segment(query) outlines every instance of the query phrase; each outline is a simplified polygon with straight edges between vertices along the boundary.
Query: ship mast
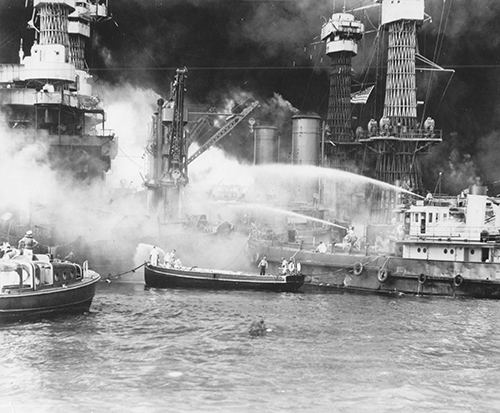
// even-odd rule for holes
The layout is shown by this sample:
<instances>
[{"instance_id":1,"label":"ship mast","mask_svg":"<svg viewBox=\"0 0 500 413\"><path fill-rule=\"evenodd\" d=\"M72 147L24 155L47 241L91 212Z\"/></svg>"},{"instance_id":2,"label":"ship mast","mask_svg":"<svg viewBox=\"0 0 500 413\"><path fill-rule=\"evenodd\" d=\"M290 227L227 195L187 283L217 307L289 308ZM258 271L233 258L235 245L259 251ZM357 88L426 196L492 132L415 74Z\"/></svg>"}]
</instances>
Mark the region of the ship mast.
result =
<instances>
[{"instance_id":1,"label":"ship mast","mask_svg":"<svg viewBox=\"0 0 500 413\"><path fill-rule=\"evenodd\" d=\"M425 121L423 129L419 127L417 120L417 108L415 62L417 43L417 28L424 20L424 0L378 0L382 2L381 19L381 26L388 31L388 50L386 83L383 116L378 123L374 120L370 121L368 127L368 137L359 140L370 150L374 152L376 157L375 178L417 192L423 192L420 162L420 156L433 144L441 141L441 132L434 129L434 122L430 117ZM388 191L376 194L376 213L382 221L388 218L397 201L395 194Z\"/></svg>"},{"instance_id":2,"label":"ship mast","mask_svg":"<svg viewBox=\"0 0 500 413\"><path fill-rule=\"evenodd\" d=\"M358 48L357 44L364 34L364 25L350 13L333 13L330 20L323 25L321 32L321 39L326 45L326 54L331 58L329 99L327 117L327 124L334 146L327 146L324 153L329 159L330 166L345 169L349 166L345 162L352 158L353 152L359 145L354 139L352 128L351 111L351 58L357 55Z\"/></svg>"}]
</instances>

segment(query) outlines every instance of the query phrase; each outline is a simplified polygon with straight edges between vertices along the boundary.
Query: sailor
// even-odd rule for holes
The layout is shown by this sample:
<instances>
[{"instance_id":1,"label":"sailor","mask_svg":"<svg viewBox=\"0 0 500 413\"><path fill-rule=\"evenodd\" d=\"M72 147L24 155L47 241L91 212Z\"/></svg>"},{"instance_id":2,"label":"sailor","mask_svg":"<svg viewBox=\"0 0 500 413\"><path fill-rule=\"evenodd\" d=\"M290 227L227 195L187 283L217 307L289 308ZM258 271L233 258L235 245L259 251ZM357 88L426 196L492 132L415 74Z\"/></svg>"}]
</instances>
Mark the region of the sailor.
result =
<instances>
[{"instance_id":1,"label":"sailor","mask_svg":"<svg viewBox=\"0 0 500 413\"><path fill-rule=\"evenodd\" d=\"M427 118L424 122L424 128L427 133L427 136L432 136L432 134L434 131L435 125L435 121L431 117L427 117Z\"/></svg>"},{"instance_id":2,"label":"sailor","mask_svg":"<svg viewBox=\"0 0 500 413\"><path fill-rule=\"evenodd\" d=\"M280 267L282 275L286 275L286 274L288 270L288 262L283 256L281 259L281 267Z\"/></svg>"},{"instance_id":3,"label":"sailor","mask_svg":"<svg viewBox=\"0 0 500 413\"><path fill-rule=\"evenodd\" d=\"M165 261L165 265L170 268L174 266L176 261L176 250L174 249L172 249L169 253L165 254L164 261Z\"/></svg>"},{"instance_id":4,"label":"sailor","mask_svg":"<svg viewBox=\"0 0 500 413\"><path fill-rule=\"evenodd\" d=\"M173 262L173 264L174 268L178 269L182 268L182 263L180 259L178 258L176 258Z\"/></svg>"},{"instance_id":5,"label":"sailor","mask_svg":"<svg viewBox=\"0 0 500 413\"><path fill-rule=\"evenodd\" d=\"M262 336L266 334L267 329L265 323L263 319L258 320L260 321L253 321L249 329L249 334L254 337L258 336Z\"/></svg>"},{"instance_id":6,"label":"sailor","mask_svg":"<svg viewBox=\"0 0 500 413\"><path fill-rule=\"evenodd\" d=\"M18 245L18 249L22 250L21 251L21 254L27 255L29 257L33 257L33 248L37 246L38 242L33 238L33 231L30 230L26 231L25 236L19 240Z\"/></svg>"},{"instance_id":7,"label":"sailor","mask_svg":"<svg viewBox=\"0 0 500 413\"><path fill-rule=\"evenodd\" d=\"M150 264L154 266L157 266L158 264L159 256L159 252L157 247L155 246L154 245L150 253Z\"/></svg>"},{"instance_id":8,"label":"sailor","mask_svg":"<svg viewBox=\"0 0 500 413\"><path fill-rule=\"evenodd\" d=\"M324 253L328 252L327 251L327 247L326 245L322 240L318 245L315 250L315 252Z\"/></svg>"},{"instance_id":9,"label":"sailor","mask_svg":"<svg viewBox=\"0 0 500 413\"><path fill-rule=\"evenodd\" d=\"M368 123L368 131L370 136L375 136L377 133L377 122L376 120L372 118Z\"/></svg>"},{"instance_id":10,"label":"sailor","mask_svg":"<svg viewBox=\"0 0 500 413\"><path fill-rule=\"evenodd\" d=\"M351 253L352 249L356 247L357 239L357 237L354 232L354 227L350 226L343 240L344 245L348 248L349 253Z\"/></svg>"},{"instance_id":11,"label":"sailor","mask_svg":"<svg viewBox=\"0 0 500 413\"><path fill-rule=\"evenodd\" d=\"M266 273L267 267L268 269L268 264L266 256L264 256L261 260L258 265L258 267L260 270L260 275L265 275Z\"/></svg>"}]
</instances>

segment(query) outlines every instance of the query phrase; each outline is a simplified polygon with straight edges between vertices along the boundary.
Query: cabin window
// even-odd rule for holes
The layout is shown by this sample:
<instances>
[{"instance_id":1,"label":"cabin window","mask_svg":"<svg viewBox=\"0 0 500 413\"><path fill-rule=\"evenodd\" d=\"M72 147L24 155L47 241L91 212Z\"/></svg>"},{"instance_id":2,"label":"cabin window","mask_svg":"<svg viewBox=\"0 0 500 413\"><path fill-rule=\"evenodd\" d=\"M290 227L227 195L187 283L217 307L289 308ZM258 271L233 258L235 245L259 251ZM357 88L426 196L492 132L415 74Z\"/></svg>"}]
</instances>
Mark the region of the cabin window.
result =
<instances>
[{"instance_id":1,"label":"cabin window","mask_svg":"<svg viewBox=\"0 0 500 413\"><path fill-rule=\"evenodd\" d=\"M423 253L426 253L427 251L427 249L425 248L423 248Z\"/></svg>"},{"instance_id":2,"label":"cabin window","mask_svg":"<svg viewBox=\"0 0 500 413\"><path fill-rule=\"evenodd\" d=\"M438 222L439 218L439 213L436 213L435 220L435 222Z\"/></svg>"},{"instance_id":3,"label":"cabin window","mask_svg":"<svg viewBox=\"0 0 500 413\"><path fill-rule=\"evenodd\" d=\"M421 252L421 248L419 246L417 249L418 254L419 253Z\"/></svg>"},{"instance_id":4,"label":"cabin window","mask_svg":"<svg viewBox=\"0 0 500 413\"><path fill-rule=\"evenodd\" d=\"M418 213L414 213L415 221L416 222L418 222Z\"/></svg>"},{"instance_id":5,"label":"cabin window","mask_svg":"<svg viewBox=\"0 0 500 413\"><path fill-rule=\"evenodd\" d=\"M429 213L429 221L430 223L433 222L433 213Z\"/></svg>"},{"instance_id":6,"label":"cabin window","mask_svg":"<svg viewBox=\"0 0 500 413\"><path fill-rule=\"evenodd\" d=\"M489 249L487 248L482 248L481 255L481 260L482 262L486 262L489 261Z\"/></svg>"},{"instance_id":7,"label":"cabin window","mask_svg":"<svg viewBox=\"0 0 500 413\"><path fill-rule=\"evenodd\" d=\"M452 249L450 249L450 254L454 254L454 250Z\"/></svg>"},{"instance_id":8,"label":"cabin window","mask_svg":"<svg viewBox=\"0 0 500 413\"><path fill-rule=\"evenodd\" d=\"M474 249L471 249L470 252L471 255L474 255L475 251Z\"/></svg>"},{"instance_id":9,"label":"cabin window","mask_svg":"<svg viewBox=\"0 0 500 413\"><path fill-rule=\"evenodd\" d=\"M448 252L448 250L446 248L443 250L444 254L447 254Z\"/></svg>"}]
</instances>

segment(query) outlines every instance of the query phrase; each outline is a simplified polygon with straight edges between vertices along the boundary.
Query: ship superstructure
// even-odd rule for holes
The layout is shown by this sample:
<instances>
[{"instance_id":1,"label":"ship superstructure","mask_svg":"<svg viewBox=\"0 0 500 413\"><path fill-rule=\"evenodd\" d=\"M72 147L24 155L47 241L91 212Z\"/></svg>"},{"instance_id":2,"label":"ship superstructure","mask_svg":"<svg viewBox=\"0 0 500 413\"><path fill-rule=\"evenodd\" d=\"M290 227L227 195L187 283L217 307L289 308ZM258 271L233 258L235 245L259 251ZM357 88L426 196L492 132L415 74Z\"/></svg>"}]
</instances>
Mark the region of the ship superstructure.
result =
<instances>
[{"instance_id":1,"label":"ship superstructure","mask_svg":"<svg viewBox=\"0 0 500 413\"><path fill-rule=\"evenodd\" d=\"M419 122L417 118L416 58L417 42L417 28L424 20L424 0L381 0L381 25L388 33L387 69L383 115L379 122L373 119L368 124L367 137L359 140L376 155L375 178L394 185L402 186L406 189L417 192L423 192L422 178L419 158L430 146L442 140L441 131L436 130L433 118L428 118L423 122ZM397 201L394 192L385 191L376 194L374 201L377 218L386 221Z\"/></svg>"},{"instance_id":2,"label":"ship superstructure","mask_svg":"<svg viewBox=\"0 0 500 413\"><path fill-rule=\"evenodd\" d=\"M329 165L337 168L346 169L355 162L356 154L359 148L359 143L355 139L352 128L351 91L352 81L352 57L356 56L358 51L358 43L364 32L364 24L356 20L352 14L343 12L333 14L328 22L323 25L321 32L321 40L325 42L326 52L330 59L330 85L327 117L326 121L331 139L332 144L324 147L324 156L328 157Z\"/></svg>"},{"instance_id":3,"label":"ship superstructure","mask_svg":"<svg viewBox=\"0 0 500 413\"><path fill-rule=\"evenodd\" d=\"M80 180L103 178L116 154L117 139L113 133L105 128L105 113L92 90L92 78L85 61L85 48L91 33L91 26L93 22L108 18L108 3L102 0L32 0L33 15L27 26L35 32L35 39L26 57L22 40L19 52L19 64L0 64L0 110L3 114L3 120L11 130L15 139L23 139L27 142L36 142L47 146L51 165L62 172L71 174Z\"/></svg>"}]
</instances>

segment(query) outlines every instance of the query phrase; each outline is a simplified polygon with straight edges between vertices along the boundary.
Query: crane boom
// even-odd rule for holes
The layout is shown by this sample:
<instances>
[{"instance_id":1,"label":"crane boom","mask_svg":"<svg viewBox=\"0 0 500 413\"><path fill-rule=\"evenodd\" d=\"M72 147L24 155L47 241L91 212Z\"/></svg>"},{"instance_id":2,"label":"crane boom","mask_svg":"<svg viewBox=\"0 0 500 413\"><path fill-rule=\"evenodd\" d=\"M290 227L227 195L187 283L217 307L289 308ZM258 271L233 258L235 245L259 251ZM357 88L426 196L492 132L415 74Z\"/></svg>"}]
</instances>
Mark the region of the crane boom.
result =
<instances>
[{"instance_id":1,"label":"crane boom","mask_svg":"<svg viewBox=\"0 0 500 413\"><path fill-rule=\"evenodd\" d=\"M259 101L255 101L246 108L239 114L237 114L234 118L230 120L213 135L192 155L187 159L187 164L189 164L197 158L211 146L216 143L225 136L232 130L247 116L259 105Z\"/></svg>"}]
</instances>

